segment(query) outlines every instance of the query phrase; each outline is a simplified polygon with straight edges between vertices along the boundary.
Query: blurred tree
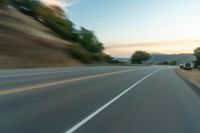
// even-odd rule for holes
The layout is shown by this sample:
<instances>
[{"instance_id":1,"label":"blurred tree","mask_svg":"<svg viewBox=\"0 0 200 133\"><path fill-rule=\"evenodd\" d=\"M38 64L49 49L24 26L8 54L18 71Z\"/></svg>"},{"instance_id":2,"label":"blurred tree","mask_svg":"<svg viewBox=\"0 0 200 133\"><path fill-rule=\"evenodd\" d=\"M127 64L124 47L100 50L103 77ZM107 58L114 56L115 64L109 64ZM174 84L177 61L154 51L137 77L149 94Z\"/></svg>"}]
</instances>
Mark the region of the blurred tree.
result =
<instances>
[{"instance_id":1,"label":"blurred tree","mask_svg":"<svg viewBox=\"0 0 200 133\"><path fill-rule=\"evenodd\" d=\"M10 1L8 0L0 0L0 6L4 6L8 4Z\"/></svg>"},{"instance_id":2,"label":"blurred tree","mask_svg":"<svg viewBox=\"0 0 200 133\"><path fill-rule=\"evenodd\" d=\"M141 64L145 61L149 60L151 57L152 56L148 53L144 51L136 51L131 57L131 62L135 64Z\"/></svg>"},{"instance_id":3,"label":"blurred tree","mask_svg":"<svg viewBox=\"0 0 200 133\"><path fill-rule=\"evenodd\" d=\"M27 14L35 17L36 15L36 13L38 9L42 4L39 0L10 0L15 7L16 7L21 11Z\"/></svg>"},{"instance_id":4,"label":"blurred tree","mask_svg":"<svg viewBox=\"0 0 200 133\"><path fill-rule=\"evenodd\" d=\"M105 56L104 57L106 62L110 63L115 59L109 55L105 54Z\"/></svg>"},{"instance_id":5,"label":"blurred tree","mask_svg":"<svg viewBox=\"0 0 200 133\"><path fill-rule=\"evenodd\" d=\"M64 12L60 7L54 6L48 7L43 5L39 7L36 13L37 15L37 20L38 20L50 28L56 33L62 37L63 38L70 41L77 41L79 40L79 36L78 31L74 28L74 24L66 17Z\"/></svg>"},{"instance_id":6,"label":"blurred tree","mask_svg":"<svg viewBox=\"0 0 200 133\"><path fill-rule=\"evenodd\" d=\"M167 61L163 61L161 62L157 63L160 65L167 65L171 64Z\"/></svg>"},{"instance_id":7,"label":"blurred tree","mask_svg":"<svg viewBox=\"0 0 200 133\"><path fill-rule=\"evenodd\" d=\"M194 56L196 57L195 66L195 67L200 66L200 47L199 47L195 49L194 52Z\"/></svg>"},{"instance_id":8,"label":"blurred tree","mask_svg":"<svg viewBox=\"0 0 200 133\"><path fill-rule=\"evenodd\" d=\"M171 61L169 64L174 66L177 65L177 61Z\"/></svg>"},{"instance_id":9,"label":"blurred tree","mask_svg":"<svg viewBox=\"0 0 200 133\"><path fill-rule=\"evenodd\" d=\"M105 62L113 64L124 64L124 63L118 60L113 58L112 56L105 54L104 57Z\"/></svg>"},{"instance_id":10,"label":"blurred tree","mask_svg":"<svg viewBox=\"0 0 200 133\"><path fill-rule=\"evenodd\" d=\"M97 37L95 36L93 32L86 29L82 27L80 31L80 43L82 44L82 48L83 47L89 51L90 52L96 52L94 53L102 52L104 48L102 43L98 41Z\"/></svg>"},{"instance_id":11,"label":"blurred tree","mask_svg":"<svg viewBox=\"0 0 200 133\"><path fill-rule=\"evenodd\" d=\"M56 5L50 5L50 7L53 11L55 15L61 18L65 18L66 17L65 12L62 8Z\"/></svg>"}]
</instances>

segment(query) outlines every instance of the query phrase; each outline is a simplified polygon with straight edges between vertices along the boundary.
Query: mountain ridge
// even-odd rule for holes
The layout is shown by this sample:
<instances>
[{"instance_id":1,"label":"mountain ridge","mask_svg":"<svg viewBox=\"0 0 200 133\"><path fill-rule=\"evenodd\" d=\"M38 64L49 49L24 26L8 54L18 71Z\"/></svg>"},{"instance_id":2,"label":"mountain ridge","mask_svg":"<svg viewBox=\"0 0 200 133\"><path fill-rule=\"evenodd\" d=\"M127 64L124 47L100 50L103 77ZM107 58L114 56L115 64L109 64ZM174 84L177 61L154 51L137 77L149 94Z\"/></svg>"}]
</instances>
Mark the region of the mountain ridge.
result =
<instances>
[{"instance_id":1,"label":"mountain ridge","mask_svg":"<svg viewBox=\"0 0 200 133\"><path fill-rule=\"evenodd\" d=\"M192 54L188 53L172 54L155 53L154 53L150 55L152 56L150 60L146 61L146 63L151 64L157 64L161 63L165 61L169 62L176 61L178 65L179 64L186 62L191 62L195 61L195 56ZM130 60L130 58L116 58L116 59L126 63L131 63Z\"/></svg>"}]
</instances>

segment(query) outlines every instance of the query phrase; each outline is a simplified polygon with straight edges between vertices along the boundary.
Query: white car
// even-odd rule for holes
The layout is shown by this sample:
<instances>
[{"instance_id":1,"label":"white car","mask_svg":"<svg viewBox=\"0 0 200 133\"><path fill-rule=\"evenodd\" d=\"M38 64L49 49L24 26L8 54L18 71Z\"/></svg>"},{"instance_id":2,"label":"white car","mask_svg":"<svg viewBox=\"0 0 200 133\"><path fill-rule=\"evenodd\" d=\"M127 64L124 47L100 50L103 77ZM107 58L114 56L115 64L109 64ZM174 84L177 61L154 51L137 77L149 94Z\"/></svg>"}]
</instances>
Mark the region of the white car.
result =
<instances>
[{"instance_id":1,"label":"white car","mask_svg":"<svg viewBox=\"0 0 200 133\"><path fill-rule=\"evenodd\" d=\"M186 70L192 70L193 68L193 63L184 63L183 65L183 69Z\"/></svg>"}]
</instances>

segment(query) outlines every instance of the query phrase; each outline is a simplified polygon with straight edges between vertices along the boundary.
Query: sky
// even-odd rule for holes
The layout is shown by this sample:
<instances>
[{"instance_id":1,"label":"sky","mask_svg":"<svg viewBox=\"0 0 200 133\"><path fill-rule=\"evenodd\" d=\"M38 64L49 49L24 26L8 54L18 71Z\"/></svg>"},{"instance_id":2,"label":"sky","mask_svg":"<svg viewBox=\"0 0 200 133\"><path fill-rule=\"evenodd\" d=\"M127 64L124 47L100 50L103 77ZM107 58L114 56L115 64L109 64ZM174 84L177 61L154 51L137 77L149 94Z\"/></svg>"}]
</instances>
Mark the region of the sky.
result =
<instances>
[{"instance_id":1,"label":"sky","mask_svg":"<svg viewBox=\"0 0 200 133\"><path fill-rule=\"evenodd\" d=\"M200 46L200 0L43 0L46 1L55 1L61 3L60 5L65 9L70 20L72 20L76 25L78 27L82 26L89 29L94 31L99 40L104 43L105 48L105 52L113 56L118 57L129 57L134 51L139 50L145 50L152 53L165 53L169 54L188 53L192 53L194 48Z\"/></svg>"}]
</instances>

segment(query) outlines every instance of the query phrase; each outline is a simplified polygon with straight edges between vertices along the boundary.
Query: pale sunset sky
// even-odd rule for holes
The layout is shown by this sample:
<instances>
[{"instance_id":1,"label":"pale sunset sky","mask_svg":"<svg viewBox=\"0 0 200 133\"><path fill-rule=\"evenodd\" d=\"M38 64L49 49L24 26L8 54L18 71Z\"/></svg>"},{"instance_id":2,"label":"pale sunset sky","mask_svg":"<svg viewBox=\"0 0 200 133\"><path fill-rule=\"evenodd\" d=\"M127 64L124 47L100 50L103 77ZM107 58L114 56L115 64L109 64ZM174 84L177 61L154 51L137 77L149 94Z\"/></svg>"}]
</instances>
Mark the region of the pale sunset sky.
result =
<instances>
[{"instance_id":1,"label":"pale sunset sky","mask_svg":"<svg viewBox=\"0 0 200 133\"><path fill-rule=\"evenodd\" d=\"M70 20L72 20L76 25L78 27L82 26L89 29L94 31L99 40L104 43L105 48L105 52L115 57L128 57L136 50L144 50L153 53L165 53L169 54L188 53L192 53L196 47L200 47L200 0L42 0L48 3L52 3L60 5L61 7L65 9Z\"/></svg>"}]
</instances>

